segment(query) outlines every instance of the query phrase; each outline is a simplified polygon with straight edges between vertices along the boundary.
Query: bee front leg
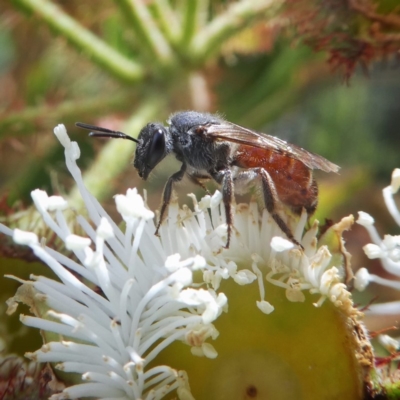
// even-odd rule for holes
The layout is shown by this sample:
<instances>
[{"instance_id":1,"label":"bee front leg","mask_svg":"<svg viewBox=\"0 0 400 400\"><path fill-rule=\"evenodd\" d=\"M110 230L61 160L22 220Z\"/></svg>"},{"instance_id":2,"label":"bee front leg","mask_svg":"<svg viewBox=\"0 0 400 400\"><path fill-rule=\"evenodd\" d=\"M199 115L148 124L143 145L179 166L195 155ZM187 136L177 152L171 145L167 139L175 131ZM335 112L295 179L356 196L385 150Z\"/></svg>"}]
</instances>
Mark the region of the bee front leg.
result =
<instances>
[{"instance_id":1,"label":"bee front leg","mask_svg":"<svg viewBox=\"0 0 400 400\"><path fill-rule=\"evenodd\" d=\"M222 193L223 201L225 209L225 213L227 228L227 241L225 247L227 249L229 248L233 223L232 206L234 191L234 186L233 182L232 173L230 169L225 169L212 174L213 179L217 182L221 184Z\"/></svg>"},{"instance_id":2,"label":"bee front leg","mask_svg":"<svg viewBox=\"0 0 400 400\"><path fill-rule=\"evenodd\" d=\"M159 229L165 217L165 214L171 199L173 182L177 182L180 181L183 177L186 171L187 167L185 163L183 163L180 170L172 175L173 176L170 176L164 188L163 195L163 200L160 212L159 220L156 228L155 235L159 236Z\"/></svg>"}]
</instances>

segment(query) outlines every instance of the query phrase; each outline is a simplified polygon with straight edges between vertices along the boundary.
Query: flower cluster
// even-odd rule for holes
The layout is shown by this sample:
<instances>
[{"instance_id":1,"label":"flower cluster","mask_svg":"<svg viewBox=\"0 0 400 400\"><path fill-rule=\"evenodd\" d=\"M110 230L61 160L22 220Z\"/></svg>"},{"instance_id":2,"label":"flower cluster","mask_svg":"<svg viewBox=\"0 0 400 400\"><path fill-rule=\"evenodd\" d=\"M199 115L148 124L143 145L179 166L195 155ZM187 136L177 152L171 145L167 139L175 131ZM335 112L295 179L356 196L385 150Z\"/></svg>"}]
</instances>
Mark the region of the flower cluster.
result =
<instances>
[{"instance_id":1,"label":"flower cluster","mask_svg":"<svg viewBox=\"0 0 400 400\"><path fill-rule=\"evenodd\" d=\"M297 241L301 243L304 250L297 248L292 242L282 237L282 233L265 209L261 217L255 201L248 204L240 204L234 208L235 233L231 239L230 249L223 249L226 239L226 227L221 193L217 191L213 196L206 196L199 202L191 195L194 205L194 213L186 206L181 211L176 203L171 203L169 211L169 223L162 226L161 233L162 241L170 253L176 252L187 257L199 254L206 260L207 268L202 269L204 282L211 286L214 290L218 290L221 280L231 278L240 285L250 284L257 279L261 301L256 303L260 310L268 314L274 310L273 305L266 301L263 274L266 274L266 280L274 285L285 289L287 300L294 302L301 302L305 300L304 290L321 296L313 305L320 306L327 298L336 305L351 314L354 310L352 300L344 282L346 274L342 263L337 266L333 265L333 257L326 245L318 246L318 221L314 221L312 227L303 235L308 214L304 211L299 221L287 214L287 223L291 228ZM340 245L339 251L346 258L341 235L343 231L349 229L353 222L352 216L341 219L339 223L330 228L326 234L334 232ZM251 270L238 267L251 264Z\"/></svg>"},{"instance_id":2,"label":"flower cluster","mask_svg":"<svg viewBox=\"0 0 400 400\"><path fill-rule=\"evenodd\" d=\"M64 146L67 165L81 191L91 222L81 215L76 218L87 237L72 234L63 212L68 206L66 201L58 196L48 196L43 190L32 191L32 198L37 209L45 222L58 236L73 255L68 257L50 248L33 233L1 227L2 232L13 236L15 242L30 246L36 256L49 266L61 281L32 276L32 281L24 284L35 289L35 300L44 302L49 312L44 316L23 316L21 320L24 324L61 335L64 340L47 343L41 349L30 355L32 359L41 362L62 362L56 367L63 371L83 374L82 378L86 383L70 387L52 399L75 398L84 396L155 399L161 398L167 393L178 388L181 393L188 390L185 375L167 366L146 367L160 351L174 341L181 340L195 347L197 352L209 357L215 357L215 350L205 340L216 337L217 333L212 323L222 311L226 303L226 298L210 290L190 288L193 271L202 267L205 261L201 256L187 257L183 262L178 255L169 255L154 234L153 213L149 211L135 189L128 190L126 195L119 195L115 198L117 209L123 218L126 226L124 234L85 188L75 160L79 157L79 149L76 144L70 141L63 126L58 126L54 132ZM15 307L14 301L9 301L10 307Z\"/></svg>"},{"instance_id":3,"label":"flower cluster","mask_svg":"<svg viewBox=\"0 0 400 400\"><path fill-rule=\"evenodd\" d=\"M363 249L368 258L373 259L380 259L383 268L389 273L400 278L400 235L384 235L382 240L374 225L375 222L372 216L364 212L359 212L359 216L357 223L363 226L368 232L373 243L365 245ZM392 174L391 184L383 189L383 196L387 209L399 227L400 225L400 212L396 205L393 195L397 193L400 187L400 169L395 169ZM395 280L383 278L377 275L369 273L368 268L360 268L355 275L355 287L360 291L364 290L370 282L374 282L389 287L400 290L400 282ZM368 313L378 315L387 314L398 315L400 312L400 301L392 301L394 302L371 304L368 308ZM379 342L392 353L400 347L399 342L386 335L380 335Z\"/></svg>"},{"instance_id":4,"label":"flower cluster","mask_svg":"<svg viewBox=\"0 0 400 400\"><path fill-rule=\"evenodd\" d=\"M326 245L317 245L318 222L303 235L307 217L304 212L299 221L287 215L287 222L304 250L282 237L282 233L266 211L260 216L256 202L234 207L235 229L229 249L224 249L227 232L220 192L204 197L199 203L192 194L194 212L187 207L179 208L175 201L169 207L167 222L160 227L160 239L154 236L153 214L135 189L128 189L127 194L115 196L116 207L124 222L124 231L117 225L87 190L76 162L80 154L79 146L70 140L63 125L59 125L54 132L65 149L66 164L82 195L89 218L79 215L75 218L86 236L74 235L64 214L69 203L60 196L48 196L43 190L32 191L32 199L44 222L60 238L71 255L67 256L49 247L35 233L10 229L0 224L0 232L13 236L14 242L29 246L37 257L50 267L60 281L33 275L30 281L24 283L25 302L39 303L46 312L20 318L24 324L60 335L61 339L47 342L41 349L27 355L38 362L58 362L57 369L81 374L83 382L67 388L51 399L86 397L140 399L159 399L174 390L182 400L192 398L186 373L164 365L150 366L159 353L175 341L181 341L191 346L192 355L216 358L217 352L208 340L217 338L218 332L213 323L227 308L227 296L218 292L222 280L231 279L241 286L257 281L260 297L257 306L265 315L274 311L274 306L267 301L264 280L285 290L286 298L293 303L305 301L304 291L320 295L314 305L321 306L326 298L350 316L355 312L350 295L344 283L346 273L341 263L333 266L333 258ZM352 224L352 218L346 218L327 231L334 232L341 249L341 232ZM22 296L18 294L8 302L10 309L15 309ZM201 271L203 280L194 282L194 271Z\"/></svg>"}]
</instances>

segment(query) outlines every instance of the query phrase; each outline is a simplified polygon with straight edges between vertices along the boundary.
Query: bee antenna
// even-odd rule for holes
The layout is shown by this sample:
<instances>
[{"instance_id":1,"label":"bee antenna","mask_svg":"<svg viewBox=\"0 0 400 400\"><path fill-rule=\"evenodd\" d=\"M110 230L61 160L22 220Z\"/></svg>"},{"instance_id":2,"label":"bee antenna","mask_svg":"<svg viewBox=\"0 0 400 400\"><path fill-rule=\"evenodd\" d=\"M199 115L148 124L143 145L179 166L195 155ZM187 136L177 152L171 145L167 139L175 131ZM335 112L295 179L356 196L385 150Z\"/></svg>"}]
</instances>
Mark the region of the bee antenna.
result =
<instances>
[{"instance_id":1,"label":"bee antenna","mask_svg":"<svg viewBox=\"0 0 400 400\"><path fill-rule=\"evenodd\" d=\"M76 126L87 130L93 131L89 133L90 138L91 137L116 138L126 139L136 142L134 143L138 143L138 140L124 133L119 131L115 131L105 128L79 122L74 123Z\"/></svg>"}]
</instances>

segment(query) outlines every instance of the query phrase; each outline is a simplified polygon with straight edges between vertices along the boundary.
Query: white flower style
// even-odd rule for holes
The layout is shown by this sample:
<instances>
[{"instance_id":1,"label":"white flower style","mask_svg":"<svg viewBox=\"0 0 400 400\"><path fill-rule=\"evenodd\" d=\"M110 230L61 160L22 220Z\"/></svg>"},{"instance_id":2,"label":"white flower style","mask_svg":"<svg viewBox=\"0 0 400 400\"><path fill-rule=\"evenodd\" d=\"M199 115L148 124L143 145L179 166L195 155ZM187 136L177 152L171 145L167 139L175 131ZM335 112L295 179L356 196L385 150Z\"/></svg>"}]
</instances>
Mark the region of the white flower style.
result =
<instances>
[{"instance_id":1,"label":"white flower style","mask_svg":"<svg viewBox=\"0 0 400 400\"><path fill-rule=\"evenodd\" d=\"M374 218L370 215L364 212L359 212L359 216L357 223L366 228L373 242L364 246L363 249L368 258L373 259L379 258L384 269L391 274L400 278L400 235L384 235L382 240L374 225ZM400 187L400 169L395 169L392 174L390 185L383 189L383 197L388 210L399 227L400 225L400 212L396 205L393 195L397 193ZM365 289L369 282L373 282L399 290L400 290L400 281L383 278L374 274L370 274L366 268L360 268L355 275L355 287L361 291ZM371 314L387 314L400 315L400 301L393 301L395 302L373 304L369 305L367 313Z\"/></svg>"},{"instance_id":2,"label":"white flower style","mask_svg":"<svg viewBox=\"0 0 400 400\"><path fill-rule=\"evenodd\" d=\"M180 209L174 201L170 206L167 220L160 229L160 238L154 237L153 215L135 189L128 189L126 195L115 195L116 206L125 223L124 233L85 188L76 160L81 155L77 143L71 142L62 124L53 130L65 149L66 164L78 187L86 206L89 220L78 214L77 221L87 236L83 237L71 232L63 212L69 205L59 196L49 196L42 190L32 191L32 198L45 223L54 231L73 255L68 257L50 248L33 233L10 229L0 224L0 231L13 237L15 242L30 246L36 256L52 269L60 281L34 275L25 285L35 288L36 298L42 300L49 310L45 316L22 316L24 324L61 335L61 341L51 341L29 356L38 362L56 362L59 370L81 374L83 383L76 384L53 396L51 400L84 397L127 399L159 399L174 390L181 399L192 399L186 373L164 365L149 367L149 363L165 348L175 341L182 341L191 346L192 355L216 358L217 352L208 341L219 336L213 323L227 307L227 297L222 293L217 294L221 281L230 278L240 285L257 283L260 296L257 306L266 315L275 309L265 298L264 275L269 283L284 288L289 302L305 301L304 291L319 295L314 305L321 306L326 298L345 311L353 310L351 297L344 283L345 271L341 265L332 265L332 257L326 245L318 247L317 239L318 225L317 221L303 236L307 216L304 212L299 222L288 216L288 222L304 251L286 239L265 210L261 217L255 203L235 206L235 226L230 248L222 248L226 242L226 227L220 192L204 197L199 203L193 195L194 212L187 207ZM335 227L338 236L352 224L348 217ZM203 282L193 284L194 270L202 270ZM251 270L237 266L251 265Z\"/></svg>"}]
</instances>

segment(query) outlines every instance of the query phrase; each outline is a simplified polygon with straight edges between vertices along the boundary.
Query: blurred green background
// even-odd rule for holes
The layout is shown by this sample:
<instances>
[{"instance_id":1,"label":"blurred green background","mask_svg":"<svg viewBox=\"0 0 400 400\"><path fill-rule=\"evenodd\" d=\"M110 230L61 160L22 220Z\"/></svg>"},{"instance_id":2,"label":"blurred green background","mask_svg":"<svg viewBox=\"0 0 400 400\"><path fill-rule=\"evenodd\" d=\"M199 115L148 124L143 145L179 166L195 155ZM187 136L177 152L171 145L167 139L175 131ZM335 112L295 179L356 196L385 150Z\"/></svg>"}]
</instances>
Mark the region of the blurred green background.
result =
<instances>
[{"instance_id":1,"label":"blurred green background","mask_svg":"<svg viewBox=\"0 0 400 400\"><path fill-rule=\"evenodd\" d=\"M124 143L128 156L113 151L108 141L87 138L87 132L75 128L74 123L80 121L137 135L140 128L151 120L165 121L171 112L188 109L220 113L232 122L280 137L321 155L341 166L340 175L316 173L320 188L320 207L315 216L336 221L343 216L362 210L374 215L380 232L395 233L397 228L387 212L382 200L381 189L389 184L391 171L400 165L400 77L399 60L393 55L369 64L367 72L358 63L350 78L340 69L333 71L328 62L329 49L319 51L303 43L281 2L181 1L156 0L147 4L129 0L85 2L74 0L49 2L42 0L0 0L0 212L5 215L30 206L30 190L37 188L75 198L72 183L65 166L62 148L51 132L56 124L64 122L72 139L77 141L82 151L79 166L88 173L89 186L111 214L115 215L112 196L132 187L147 191L149 204L154 210L159 205L161 191L166 180L179 167L173 157L164 160L147 182L142 182L130 162L135 148L134 143ZM364 257L361 247L369 241L367 233L356 225L346 236L355 269L372 263ZM177 188L181 204L187 201L186 194L194 191L199 197L203 192L186 180ZM391 298L394 293L386 288L380 295L380 301ZM243 12L237 4L247 6Z\"/></svg>"}]
</instances>

